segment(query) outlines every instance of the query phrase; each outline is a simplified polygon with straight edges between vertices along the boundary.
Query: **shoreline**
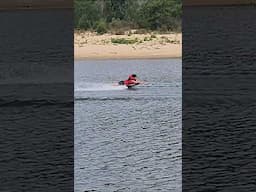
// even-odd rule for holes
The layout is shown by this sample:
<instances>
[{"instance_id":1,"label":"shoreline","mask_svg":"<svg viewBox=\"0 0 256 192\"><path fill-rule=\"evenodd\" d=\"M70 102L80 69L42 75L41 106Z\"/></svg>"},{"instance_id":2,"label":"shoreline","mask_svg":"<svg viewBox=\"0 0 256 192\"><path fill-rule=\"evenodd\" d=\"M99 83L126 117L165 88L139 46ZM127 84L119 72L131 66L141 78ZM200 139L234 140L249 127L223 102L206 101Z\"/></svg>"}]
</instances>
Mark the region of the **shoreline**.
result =
<instances>
[{"instance_id":1,"label":"shoreline","mask_svg":"<svg viewBox=\"0 0 256 192\"><path fill-rule=\"evenodd\" d=\"M120 59L159 59L182 58L182 37L180 33L164 34L146 34L114 35L110 34L98 35L94 33L88 32L84 32L80 33L74 33L74 60L82 60L87 59L87 60ZM131 43L112 43L113 38L118 40L123 39L135 42Z\"/></svg>"},{"instance_id":2,"label":"shoreline","mask_svg":"<svg viewBox=\"0 0 256 192\"><path fill-rule=\"evenodd\" d=\"M95 61L100 60L98 61L103 60L120 60L118 59L127 60L141 60L148 59L146 60L162 59L182 59L182 57L161 57L163 56L155 57L146 57L148 56L142 57L136 57L133 56L129 57L75 57L74 59L75 61L92 60L97 60Z\"/></svg>"}]
</instances>

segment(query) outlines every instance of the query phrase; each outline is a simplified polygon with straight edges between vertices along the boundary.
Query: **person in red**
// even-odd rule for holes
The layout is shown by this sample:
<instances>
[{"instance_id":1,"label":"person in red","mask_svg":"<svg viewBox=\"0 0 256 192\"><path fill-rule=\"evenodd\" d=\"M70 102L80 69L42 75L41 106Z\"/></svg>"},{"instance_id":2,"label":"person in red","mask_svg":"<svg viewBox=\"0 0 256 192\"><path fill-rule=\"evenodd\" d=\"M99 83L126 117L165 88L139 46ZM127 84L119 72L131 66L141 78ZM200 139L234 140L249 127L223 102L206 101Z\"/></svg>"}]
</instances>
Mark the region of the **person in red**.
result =
<instances>
[{"instance_id":1,"label":"person in red","mask_svg":"<svg viewBox=\"0 0 256 192\"><path fill-rule=\"evenodd\" d=\"M119 84L120 85L126 85L128 87L132 87L132 86L140 84L138 80L135 78L137 78L136 74L131 74L128 78L128 79L124 81L120 81Z\"/></svg>"},{"instance_id":2,"label":"person in red","mask_svg":"<svg viewBox=\"0 0 256 192\"><path fill-rule=\"evenodd\" d=\"M133 74L129 76L127 80L124 81L124 85L129 86L129 85L133 85L137 83L137 81L136 76L137 78L136 74Z\"/></svg>"}]
</instances>

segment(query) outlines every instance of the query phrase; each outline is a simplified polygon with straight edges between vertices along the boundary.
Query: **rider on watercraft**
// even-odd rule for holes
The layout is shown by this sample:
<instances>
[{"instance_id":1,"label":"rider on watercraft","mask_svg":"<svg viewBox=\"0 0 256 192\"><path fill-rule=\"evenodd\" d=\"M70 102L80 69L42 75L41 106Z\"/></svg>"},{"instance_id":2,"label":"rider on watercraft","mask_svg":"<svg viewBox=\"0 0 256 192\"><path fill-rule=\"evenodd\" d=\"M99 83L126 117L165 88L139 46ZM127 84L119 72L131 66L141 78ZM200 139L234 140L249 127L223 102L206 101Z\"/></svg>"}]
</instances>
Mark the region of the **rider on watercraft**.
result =
<instances>
[{"instance_id":1,"label":"rider on watercraft","mask_svg":"<svg viewBox=\"0 0 256 192\"><path fill-rule=\"evenodd\" d=\"M121 81L120 80L119 85L126 85L127 87L136 85L140 84L136 78L137 78L137 75L135 74L131 74L128 78L128 79L124 81Z\"/></svg>"}]
</instances>

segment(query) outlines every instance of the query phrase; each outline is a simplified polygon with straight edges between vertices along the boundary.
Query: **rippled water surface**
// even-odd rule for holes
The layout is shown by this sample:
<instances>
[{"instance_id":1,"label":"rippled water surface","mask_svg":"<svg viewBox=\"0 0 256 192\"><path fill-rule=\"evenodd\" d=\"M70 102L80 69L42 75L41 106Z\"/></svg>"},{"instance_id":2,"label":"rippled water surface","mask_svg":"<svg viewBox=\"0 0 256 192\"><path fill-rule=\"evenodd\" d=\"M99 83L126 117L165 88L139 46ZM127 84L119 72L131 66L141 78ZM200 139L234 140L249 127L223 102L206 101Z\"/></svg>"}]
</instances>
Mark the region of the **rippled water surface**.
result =
<instances>
[{"instance_id":1,"label":"rippled water surface","mask_svg":"<svg viewBox=\"0 0 256 192\"><path fill-rule=\"evenodd\" d=\"M75 61L75 191L152 191L181 191L181 59L164 59L162 60L122 60L90 61ZM131 73L135 73L146 83L130 90L122 86L115 86L115 83L126 78Z\"/></svg>"},{"instance_id":2,"label":"rippled water surface","mask_svg":"<svg viewBox=\"0 0 256 192\"><path fill-rule=\"evenodd\" d=\"M182 27L183 31L183 58L182 62L183 70L183 92L183 129L182 166L183 170L182 179L183 183L182 186L184 191L194 192L203 191L241 191L252 192L256 191L256 182L252 182L256 177L255 166L256 168L255 131L256 89L255 85L256 79L256 48L255 44L256 38L255 34L256 28L256 23L250 18L255 18L256 14L255 6L216 6L188 7L184 6L183 9Z\"/></svg>"},{"instance_id":3,"label":"rippled water surface","mask_svg":"<svg viewBox=\"0 0 256 192\"><path fill-rule=\"evenodd\" d=\"M0 21L1 25L0 34L0 109L0 152L1 156L0 161L0 192L11 192L32 191L41 192L50 191L59 192L72 191L73 187L73 127L74 123L73 116L73 65L73 27L72 16L73 14L71 9L35 9L37 10L0 10Z\"/></svg>"}]
</instances>

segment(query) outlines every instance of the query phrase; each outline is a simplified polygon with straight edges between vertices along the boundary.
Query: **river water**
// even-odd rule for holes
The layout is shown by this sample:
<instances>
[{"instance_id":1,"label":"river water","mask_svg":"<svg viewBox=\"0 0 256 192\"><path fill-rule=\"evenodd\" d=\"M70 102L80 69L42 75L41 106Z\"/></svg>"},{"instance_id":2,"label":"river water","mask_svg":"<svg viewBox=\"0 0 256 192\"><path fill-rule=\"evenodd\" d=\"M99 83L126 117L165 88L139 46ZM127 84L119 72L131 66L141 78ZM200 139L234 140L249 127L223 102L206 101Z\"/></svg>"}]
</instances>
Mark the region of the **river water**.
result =
<instances>
[{"instance_id":1,"label":"river water","mask_svg":"<svg viewBox=\"0 0 256 192\"><path fill-rule=\"evenodd\" d=\"M81 60L75 61L75 128L74 132L75 138L75 192L90 191L110 191L181 191L181 146L182 136L181 123L182 113L181 82L182 78L181 71L182 63L181 59L155 59L151 60ZM136 73L145 83L134 89L130 90L122 86L115 86L115 83L126 78L130 73Z\"/></svg>"},{"instance_id":2,"label":"river water","mask_svg":"<svg viewBox=\"0 0 256 192\"><path fill-rule=\"evenodd\" d=\"M73 82L73 28L72 9L32 9L28 10L0 10L0 21L1 25L0 34L0 109L0 144L1 157L0 160L0 191L10 191L14 192L27 191L32 191L43 192L48 191L61 192L73 190L73 127L74 123L73 114L74 101Z\"/></svg>"}]
</instances>

